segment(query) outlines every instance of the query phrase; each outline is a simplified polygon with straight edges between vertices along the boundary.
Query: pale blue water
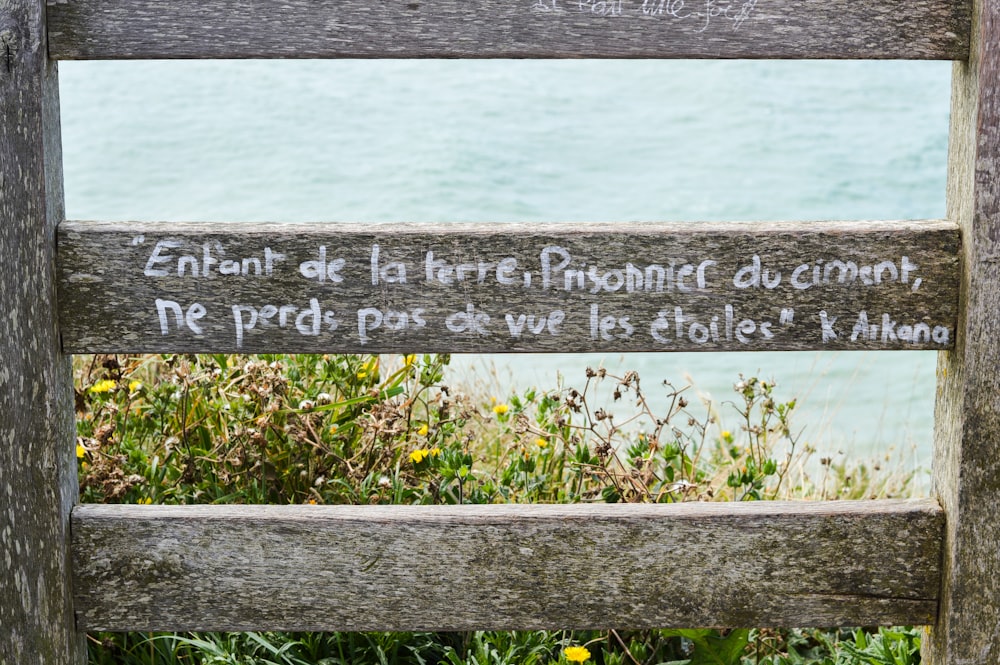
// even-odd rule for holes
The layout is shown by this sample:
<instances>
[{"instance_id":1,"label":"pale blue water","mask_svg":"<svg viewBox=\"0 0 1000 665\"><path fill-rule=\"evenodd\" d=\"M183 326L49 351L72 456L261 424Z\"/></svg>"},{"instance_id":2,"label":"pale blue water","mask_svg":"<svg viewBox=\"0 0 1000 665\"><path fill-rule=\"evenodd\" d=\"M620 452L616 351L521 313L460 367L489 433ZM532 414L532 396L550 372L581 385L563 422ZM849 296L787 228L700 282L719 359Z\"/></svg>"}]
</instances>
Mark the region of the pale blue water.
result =
<instances>
[{"instance_id":1,"label":"pale blue water","mask_svg":"<svg viewBox=\"0 0 1000 665\"><path fill-rule=\"evenodd\" d=\"M950 64L915 62L577 61L226 61L214 62L61 63L63 130L68 217L79 219L334 221L560 221L846 219L934 218L943 216ZM639 370L649 385L668 377L676 383L689 373L701 391L726 400L739 372L777 378L783 398L799 396L806 439L827 449L869 452L915 447L912 463L928 465L934 392L933 352L838 353L642 354L624 357L514 356L456 359L460 372L490 362L504 368L498 393L531 385L554 386L557 370L574 381L588 363Z\"/></svg>"}]
</instances>

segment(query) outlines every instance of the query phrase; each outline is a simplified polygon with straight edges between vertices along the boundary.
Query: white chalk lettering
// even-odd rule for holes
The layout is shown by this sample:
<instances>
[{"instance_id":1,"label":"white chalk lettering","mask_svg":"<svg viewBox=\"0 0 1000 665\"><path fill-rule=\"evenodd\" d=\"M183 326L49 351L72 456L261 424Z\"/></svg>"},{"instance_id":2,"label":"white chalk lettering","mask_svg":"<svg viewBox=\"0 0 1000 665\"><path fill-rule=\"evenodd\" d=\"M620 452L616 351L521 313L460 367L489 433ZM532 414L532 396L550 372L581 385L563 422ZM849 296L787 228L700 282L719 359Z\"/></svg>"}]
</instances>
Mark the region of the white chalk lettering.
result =
<instances>
[{"instance_id":1,"label":"white chalk lettering","mask_svg":"<svg viewBox=\"0 0 1000 665\"><path fill-rule=\"evenodd\" d=\"M576 0L579 11L589 11L590 13L605 16L621 16L623 9L623 0Z\"/></svg>"},{"instance_id":2,"label":"white chalk lettering","mask_svg":"<svg viewBox=\"0 0 1000 665\"><path fill-rule=\"evenodd\" d=\"M700 321L685 313L682 306L675 306L672 313L666 310L660 310L650 325L650 335L656 341L663 344L678 342L690 342L697 345L703 345L711 342L717 344L735 341L743 345L751 343L755 335L763 339L770 339L774 337L770 321L755 321L754 319L737 317L735 307L731 304L725 304L721 317L713 314L705 321ZM668 333L672 326L674 333L672 337Z\"/></svg>"},{"instance_id":3,"label":"white chalk lettering","mask_svg":"<svg viewBox=\"0 0 1000 665\"><path fill-rule=\"evenodd\" d=\"M172 261L171 256L161 254L161 250L180 248L184 244L178 241L167 240L165 241L158 241L148 259L144 269L144 275L148 277L165 277L169 275L169 271L164 268L155 268L156 265Z\"/></svg>"},{"instance_id":4,"label":"white chalk lettering","mask_svg":"<svg viewBox=\"0 0 1000 665\"><path fill-rule=\"evenodd\" d=\"M175 301L156 298L155 303L160 327L161 335L169 335L170 329L168 311L173 314L177 329L185 326L198 337L204 333L197 321L205 317L207 311L205 307L199 303L192 304L185 310Z\"/></svg>"},{"instance_id":5,"label":"white chalk lettering","mask_svg":"<svg viewBox=\"0 0 1000 665\"><path fill-rule=\"evenodd\" d=\"M517 278L512 275L518 268L516 257L506 257L498 262L484 261L477 261L473 263L452 264L444 259L436 258L432 250L425 254L424 266L425 278L427 282L449 285L458 282L474 281L479 284L485 283L490 276L494 277L499 284L510 285L517 283ZM530 284L530 277L525 273L526 284Z\"/></svg>"},{"instance_id":6,"label":"white chalk lettering","mask_svg":"<svg viewBox=\"0 0 1000 665\"><path fill-rule=\"evenodd\" d=\"M680 21L691 18L699 22L700 27L696 32L704 32L712 25L713 19L721 19L729 22L732 30L738 30L751 16L757 5L757 0L679 0L643 0L641 7L642 14L649 16L659 16Z\"/></svg>"},{"instance_id":7,"label":"white chalk lettering","mask_svg":"<svg viewBox=\"0 0 1000 665\"><path fill-rule=\"evenodd\" d=\"M950 338L950 328L940 325L932 327L927 322L906 323L900 324L897 319L887 313L883 313L879 323L870 323L867 311L862 310L859 314L853 326L850 341L877 342L884 344L890 344L894 342L902 342L912 344L924 344L931 342L943 346L948 345Z\"/></svg>"},{"instance_id":8,"label":"white chalk lettering","mask_svg":"<svg viewBox=\"0 0 1000 665\"><path fill-rule=\"evenodd\" d=\"M517 269L517 262L515 258L511 257L507 257L498 262L496 270L496 279L499 284L506 285L514 284L516 279L510 275Z\"/></svg>"},{"instance_id":9,"label":"white chalk lettering","mask_svg":"<svg viewBox=\"0 0 1000 665\"><path fill-rule=\"evenodd\" d=\"M821 323L822 341L824 343L837 339L837 335L833 327L838 317L830 317L826 311L822 309L819 313Z\"/></svg>"},{"instance_id":10,"label":"white chalk lettering","mask_svg":"<svg viewBox=\"0 0 1000 665\"><path fill-rule=\"evenodd\" d=\"M465 311L456 312L448 316L445 320L445 325L448 330L455 333L461 333L468 332L480 335L489 335L490 333L488 326L490 322L490 316L484 312L478 311L474 305L470 303L466 305Z\"/></svg>"},{"instance_id":11,"label":"white chalk lettering","mask_svg":"<svg viewBox=\"0 0 1000 665\"><path fill-rule=\"evenodd\" d=\"M426 326L426 321L423 317L425 308L415 308L411 310L382 310L373 306L357 310L357 329L361 344L367 344L370 340L369 332L382 328L391 331L402 331L410 329L418 329Z\"/></svg>"},{"instance_id":12,"label":"white chalk lettering","mask_svg":"<svg viewBox=\"0 0 1000 665\"><path fill-rule=\"evenodd\" d=\"M690 264L685 264L676 272L676 287L678 291L687 292L692 290L684 284L685 278L695 272L694 266Z\"/></svg>"},{"instance_id":13,"label":"white chalk lettering","mask_svg":"<svg viewBox=\"0 0 1000 665\"><path fill-rule=\"evenodd\" d=\"M705 260L698 264L696 279L697 288L702 290L708 288L706 273L707 268L713 265L717 265L717 261Z\"/></svg>"},{"instance_id":14,"label":"white chalk lettering","mask_svg":"<svg viewBox=\"0 0 1000 665\"><path fill-rule=\"evenodd\" d=\"M620 270L614 269L599 275L597 266L590 266L587 272L587 276L593 285L589 293L596 294L601 291L614 292L620 289L625 283L624 273Z\"/></svg>"},{"instance_id":15,"label":"white chalk lettering","mask_svg":"<svg viewBox=\"0 0 1000 665\"><path fill-rule=\"evenodd\" d=\"M573 267L573 256L566 248L549 245L540 252L542 288L561 288L566 291L586 290L595 295L604 292L611 293L623 290L628 293L673 291L690 292L696 289L705 291L709 286L708 269L718 263L713 260L704 260L699 263L671 263L668 267L658 264L652 264L642 267L628 261L623 268L616 267L606 268L595 264L585 265L578 263Z\"/></svg>"},{"instance_id":16,"label":"white chalk lettering","mask_svg":"<svg viewBox=\"0 0 1000 665\"><path fill-rule=\"evenodd\" d=\"M868 320L866 311L862 310L859 314L857 319L852 329L851 341L853 342L858 340L859 338L866 341L872 338L875 333Z\"/></svg>"},{"instance_id":17,"label":"white chalk lettering","mask_svg":"<svg viewBox=\"0 0 1000 665\"><path fill-rule=\"evenodd\" d=\"M856 262L836 260L826 262L819 260L797 266L791 274L790 282L794 289L805 290L816 286L834 283L850 285L859 279L864 286L874 286L888 282L910 283L912 274L920 268L906 256L902 256L898 264L891 260L880 261L870 265L857 266ZM912 290L916 291L920 287L921 278L913 280Z\"/></svg>"},{"instance_id":18,"label":"white chalk lettering","mask_svg":"<svg viewBox=\"0 0 1000 665\"><path fill-rule=\"evenodd\" d=\"M781 271L776 271L772 274L770 269L762 268L762 263L758 254L752 257L751 263L739 269L733 279L733 284L737 289L758 288L762 286L766 289L774 289L781 283Z\"/></svg>"},{"instance_id":19,"label":"white chalk lettering","mask_svg":"<svg viewBox=\"0 0 1000 665\"><path fill-rule=\"evenodd\" d=\"M200 254L184 254L174 257L166 251L181 248L185 243L175 240L165 240L157 242L145 265L143 274L148 277L165 277L170 275L172 270L158 265L176 262L176 276L207 277L214 271L221 275L264 276L269 277L273 275L275 263L285 259L285 255L275 251L265 246L263 260L258 256L242 257L238 259L223 259L217 258L225 255L225 249L222 244L216 241L203 243L200 247Z\"/></svg>"},{"instance_id":20,"label":"white chalk lettering","mask_svg":"<svg viewBox=\"0 0 1000 665\"><path fill-rule=\"evenodd\" d=\"M685 264L676 272L675 281L675 286L678 291L689 292L693 289L683 283L685 279L695 273L696 279L696 289L703 290L707 288L707 281L706 270L713 265L717 265L717 262L712 260L703 260L696 267L691 264Z\"/></svg>"},{"instance_id":21,"label":"white chalk lettering","mask_svg":"<svg viewBox=\"0 0 1000 665\"><path fill-rule=\"evenodd\" d=\"M257 328L264 329L275 327L282 329L294 329L302 336L318 336L323 331L332 332L340 326L334 311L322 309L317 298L312 298L304 308L291 304L274 305L266 304L258 308L252 305L236 304L231 306L237 348L242 348L246 332ZM272 321L276 316L278 321Z\"/></svg>"},{"instance_id":22,"label":"white chalk lettering","mask_svg":"<svg viewBox=\"0 0 1000 665\"><path fill-rule=\"evenodd\" d=\"M669 333L670 324L667 311L661 310L657 313L657 317L650 325L650 333L654 340L661 343L671 343L673 340L663 333Z\"/></svg>"},{"instance_id":23,"label":"white chalk lettering","mask_svg":"<svg viewBox=\"0 0 1000 665\"><path fill-rule=\"evenodd\" d=\"M247 306L233 305L231 308L234 320L236 343L237 348L242 348L243 342L244 331L254 328L256 326L258 315L256 307ZM244 314L249 315L249 320L244 321Z\"/></svg>"},{"instance_id":24,"label":"white chalk lettering","mask_svg":"<svg viewBox=\"0 0 1000 665\"><path fill-rule=\"evenodd\" d=\"M371 276L371 281L372 285L378 285L382 282L389 283L406 283L406 268L405 264L399 261L391 261L382 266L380 263L380 246L377 244L373 244L371 250L370 258Z\"/></svg>"},{"instance_id":25,"label":"white chalk lettering","mask_svg":"<svg viewBox=\"0 0 1000 665\"><path fill-rule=\"evenodd\" d=\"M619 317L615 315L601 315L599 305L593 303L590 308L590 326L591 338L595 340L612 341L616 339L626 340L631 338L635 330L634 326L630 322L630 316Z\"/></svg>"},{"instance_id":26,"label":"white chalk lettering","mask_svg":"<svg viewBox=\"0 0 1000 665\"><path fill-rule=\"evenodd\" d=\"M571 256L567 250L561 247L553 246L542 248L540 255L542 282L542 289L548 289L551 287L554 274L566 268L571 263ZM559 263L553 267L551 257L554 255L559 257Z\"/></svg>"},{"instance_id":27,"label":"white chalk lettering","mask_svg":"<svg viewBox=\"0 0 1000 665\"><path fill-rule=\"evenodd\" d=\"M692 12L684 10L685 4L685 0L643 0L641 8L642 13L646 15L667 15L679 19L685 19L692 15Z\"/></svg>"},{"instance_id":28,"label":"white chalk lettering","mask_svg":"<svg viewBox=\"0 0 1000 665\"><path fill-rule=\"evenodd\" d=\"M343 282L344 278L340 273L346 264L345 260L341 258L337 258L327 262L327 253L325 245L321 245L318 249L318 258L300 263L299 268L300 273L304 278L315 280L321 283L328 281L332 283L339 283Z\"/></svg>"},{"instance_id":29,"label":"white chalk lettering","mask_svg":"<svg viewBox=\"0 0 1000 665\"><path fill-rule=\"evenodd\" d=\"M539 335L547 330L550 335L557 336L561 332L559 327L565 319L565 313L561 310L555 310L546 315L522 314L515 316L509 313L504 316L511 338L520 338L525 330L534 335Z\"/></svg>"}]
</instances>

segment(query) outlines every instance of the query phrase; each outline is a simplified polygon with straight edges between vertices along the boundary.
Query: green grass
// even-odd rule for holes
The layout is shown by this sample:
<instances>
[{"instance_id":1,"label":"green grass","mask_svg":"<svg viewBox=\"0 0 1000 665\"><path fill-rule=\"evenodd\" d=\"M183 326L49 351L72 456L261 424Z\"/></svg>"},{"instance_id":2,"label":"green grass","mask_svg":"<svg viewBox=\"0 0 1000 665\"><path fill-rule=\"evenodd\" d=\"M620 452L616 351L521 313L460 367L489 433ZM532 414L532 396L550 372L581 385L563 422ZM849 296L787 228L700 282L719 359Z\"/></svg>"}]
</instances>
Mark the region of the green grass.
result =
<instances>
[{"instance_id":1,"label":"green grass","mask_svg":"<svg viewBox=\"0 0 1000 665\"><path fill-rule=\"evenodd\" d=\"M491 503L745 501L784 498L872 498L906 495L910 476L824 463L819 484L805 472L812 450L795 418L796 400L781 398L774 381L735 376L734 400L726 405L690 403L689 389L662 382L649 389L633 371L619 377L591 369L576 388L507 395L477 395L443 383L449 356L159 356L95 356L78 359L76 370L81 495L85 502L134 503L425 504ZM375 633L102 634L89 636L91 664L248 663L419 663L472 664L558 663L586 653L587 662L605 664L687 663L691 665L898 664L919 662L919 630L860 630L682 630L573 632Z\"/></svg>"}]
</instances>

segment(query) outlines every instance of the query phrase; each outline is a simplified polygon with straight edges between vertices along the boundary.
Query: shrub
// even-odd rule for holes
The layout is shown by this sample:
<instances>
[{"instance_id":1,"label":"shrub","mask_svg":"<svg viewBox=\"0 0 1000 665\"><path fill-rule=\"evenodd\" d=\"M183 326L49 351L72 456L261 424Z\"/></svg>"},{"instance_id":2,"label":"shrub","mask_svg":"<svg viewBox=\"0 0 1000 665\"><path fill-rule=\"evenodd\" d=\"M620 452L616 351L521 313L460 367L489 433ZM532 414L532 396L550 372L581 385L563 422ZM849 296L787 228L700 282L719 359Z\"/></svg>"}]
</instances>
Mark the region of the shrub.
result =
<instances>
[{"instance_id":1,"label":"shrub","mask_svg":"<svg viewBox=\"0 0 1000 665\"><path fill-rule=\"evenodd\" d=\"M85 502L200 503L432 504L528 502L664 502L790 498L818 493L802 469L812 451L791 424L797 401L778 399L774 381L741 376L735 386L736 400L728 405L690 403L690 388L663 382L649 392L634 371L616 377L602 369L588 370L582 388L525 392L504 397L470 396L443 383L448 355L314 356L157 355L78 358L76 396L81 493ZM176 635L91 635L91 663L452 663L552 663L556 662L770 664L915 663L919 658L915 630L846 633L818 631L614 630L601 632L302 634L268 633ZM907 487L884 482L862 466L851 470L825 461L823 469L833 496L887 495ZM731 430L722 425L724 415L737 421Z\"/></svg>"}]
</instances>

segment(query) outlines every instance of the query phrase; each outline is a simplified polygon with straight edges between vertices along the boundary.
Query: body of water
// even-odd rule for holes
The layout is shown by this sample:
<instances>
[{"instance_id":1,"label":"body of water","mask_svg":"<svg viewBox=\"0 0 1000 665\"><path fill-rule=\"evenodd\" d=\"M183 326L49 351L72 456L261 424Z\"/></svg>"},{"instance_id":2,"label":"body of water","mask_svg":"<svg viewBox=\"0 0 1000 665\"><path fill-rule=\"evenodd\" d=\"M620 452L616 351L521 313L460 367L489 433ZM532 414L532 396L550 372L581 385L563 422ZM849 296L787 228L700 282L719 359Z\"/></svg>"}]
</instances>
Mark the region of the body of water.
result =
<instances>
[{"instance_id":1,"label":"body of water","mask_svg":"<svg viewBox=\"0 0 1000 665\"><path fill-rule=\"evenodd\" d=\"M944 215L950 64L917 62L743 61L384 61L63 62L60 67L67 209L70 219L359 222L664 221L939 218ZM913 464L929 464L936 354L929 352L785 353L458 357L454 367L466 377L476 368L496 368L495 376L477 373L499 393L530 386L553 387L560 372L570 384L582 383L584 366L602 364L618 372L636 368L650 386L665 378L679 384L689 375L701 392L725 401L740 373L776 378L782 398L799 397L806 440L829 450L876 455L890 447L909 452Z\"/></svg>"}]
</instances>

